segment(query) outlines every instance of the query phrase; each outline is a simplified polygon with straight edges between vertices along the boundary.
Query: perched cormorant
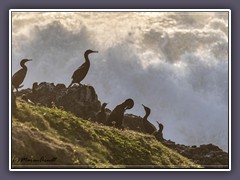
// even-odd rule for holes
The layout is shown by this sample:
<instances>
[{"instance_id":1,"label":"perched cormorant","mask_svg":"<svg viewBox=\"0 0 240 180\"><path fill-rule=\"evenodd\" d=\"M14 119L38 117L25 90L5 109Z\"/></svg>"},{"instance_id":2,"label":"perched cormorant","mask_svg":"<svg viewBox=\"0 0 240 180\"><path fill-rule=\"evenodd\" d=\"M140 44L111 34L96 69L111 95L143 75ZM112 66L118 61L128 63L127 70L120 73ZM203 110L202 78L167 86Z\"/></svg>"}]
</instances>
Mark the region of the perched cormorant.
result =
<instances>
[{"instance_id":1,"label":"perched cormorant","mask_svg":"<svg viewBox=\"0 0 240 180\"><path fill-rule=\"evenodd\" d=\"M18 88L20 88L24 86L22 85L21 85L24 80L25 77L27 72L27 68L25 64L27 62L32 60L30 59L22 59L20 63L20 65L22 68L15 73L12 78L12 84L13 88L15 88L18 93Z\"/></svg>"},{"instance_id":2,"label":"perched cormorant","mask_svg":"<svg viewBox=\"0 0 240 180\"><path fill-rule=\"evenodd\" d=\"M134 105L134 101L132 99L128 99L126 100L121 104L116 106L114 109L111 113L108 119L107 120L106 125L110 126L114 126L114 124L116 128L123 129L122 124L124 116L124 112L128 109L131 109Z\"/></svg>"},{"instance_id":3,"label":"perched cormorant","mask_svg":"<svg viewBox=\"0 0 240 180\"><path fill-rule=\"evenodd\" d=\"M107 114L106 116L105 108L107 105L107 103L103 103L101 107L101 111L97 113L96 117L96 121L99 123L106 124L106 120Z\"/></svg>"},{"instance_id":4,"label":"perched cormorant","mask_svg":"<svg viewBox=\"0 0 240 180\"><path fill-rule=\"evenodd\" d=\"M163 137L163 133L162 133L164 126L160 123L157 121L157 122L159 126L159 130L154 132L153 134L156 138L158 141L163 141L164 140Z\"/></svg>"},{"instance_id":5,"label":"perched cormorant","mask_svg":"<svg viewBox=\"0 0 240 180\"><path fill-rule=\"evenodd\" d=\"M87 74L90 67L90 62L88 56L89 54L94 53L98 53L98 51L88 50L87 51L86 50L84 54L85 62L73 73L72 77L72 81L70 85L69 84L68 88L71 87L72 84L77 83L80 85L80 82L84 79Z\"/></svg>"},{"instance_id":6,"label":"perched cormorant","mask_svg":"<svg viewBox=\"0 0 240 180\"><path fill-rule=\"evenodd\" d=\"M142 104L142 105L144 108L146 113L144 117L143 118L143 126L145 130L145 133L152 134L155 130L156 132L156 129L154 125L147 120L147 119L151 112L150 108L147 107Z\"/></svg>"}]
</instances>

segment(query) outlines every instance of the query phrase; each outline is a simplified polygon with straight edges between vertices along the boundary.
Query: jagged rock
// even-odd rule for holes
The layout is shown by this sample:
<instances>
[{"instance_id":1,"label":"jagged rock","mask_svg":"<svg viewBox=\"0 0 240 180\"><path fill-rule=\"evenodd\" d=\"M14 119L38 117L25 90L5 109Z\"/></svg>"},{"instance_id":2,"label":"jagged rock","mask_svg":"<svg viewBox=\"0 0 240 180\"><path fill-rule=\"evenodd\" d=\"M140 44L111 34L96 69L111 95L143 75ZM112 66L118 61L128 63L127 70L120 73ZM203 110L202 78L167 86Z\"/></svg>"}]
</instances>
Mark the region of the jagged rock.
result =
<instances>
[{"instance_id":1,"label":"jagged rock","mask_svg":"<svg viewBox=\"0 0 240 180\"><path fill-rule=\"evenodd\" d=\"M24 99L28 99L32 102L36 104L50 107L54 106L63 108L66 111L72 112L74 114L78 117L85 119L93 118L96 112L100 111L101 104L95 91L93 87L84 85L80 86L73 86L70 88L65 88L67 87L63 84L59 84L55 85L52 83L43 82L39 84L35 83L34 83L32 89L28 89L20 91L17 95L20 96L24 97Z\"/></svg>"},{"instance_id":2,"label":"jagged rock","mask_svg":"<svg viewBox=\"0 0 240 180\"><path fill-rule=\"evenodd\" d=\"M198 147L195 145L190 147L188 146L176 144L173 141L169 140L165 140L161 142L166 146L172 149L173 149L182 155L190 159L196 163L201 165L205 167L206 168L228 168L229 164L228 163L228 153L219 148L219 147L212 144L201 145Z\"/></svg>"}]
</instances>

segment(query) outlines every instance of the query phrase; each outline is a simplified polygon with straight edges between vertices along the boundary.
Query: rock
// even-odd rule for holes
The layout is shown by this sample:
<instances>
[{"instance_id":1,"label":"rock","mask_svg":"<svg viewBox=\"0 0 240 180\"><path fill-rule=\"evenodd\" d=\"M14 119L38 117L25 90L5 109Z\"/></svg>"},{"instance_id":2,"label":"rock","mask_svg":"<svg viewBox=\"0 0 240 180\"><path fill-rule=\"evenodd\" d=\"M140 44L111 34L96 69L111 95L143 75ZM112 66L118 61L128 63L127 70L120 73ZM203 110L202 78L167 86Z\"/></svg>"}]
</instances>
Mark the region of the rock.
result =
<instances>
[{"instance_id":1,"label":"rock","mask_svg":"<svg viewBox=\"0 0 240 180\"><path fill-rule=\"evenodd\" d=\"M59 84L55 85L52 83L43 82L39 84L37 83L33 83L32 89L22 90L16 95L24 97L24 101L28 99L35 104L50 107L55 106L70 112L79 117L86 119L93 118L96 112L100 111L101 104L95 91L93 87L84 85L80 86L73 86L68 88L63 84Z\"/></svg>"},{"instance_id":2,"label":"rock","mask_svg":"<svg viewBox=\"0 0 240 180\"><path fill-rule=\"evenodd\" d=\"M217 146L212 144L204 144L199 146L199 147L195 145L189 146L178 144L170 140L165 140L162 133L157 134L159 133L157 131L153 134L158 141L162 142L162 144L176 151L180 154L190 159L194 162L203 166L206 168L228 168L229 164L228 163L228 153L224 151ZM143 125L142 117L131 114L126 114L124 118L123 125L126 129L128 129L140 132L145 133Z\"/></svg>"},{"instance_id":3,"label":"rock","mask_svg":"<svg viewBox=\"0 0 240 180\"><path fill-rule=\"evenodd\" d=\"M138 116L131 114L125 114L124 117L123 123L123 127L127 129L136 131L141 132L145 133L143 132L145 132L143 125L143 121L141 117L139 116Z\"/></svg>"},{"instance_id":4,"label":"rock","mask_svg":"<svg viewBox=\"0 0 240 180\"><path fill-rule=\"evenodd\" d=\"M217 146L212 144L201 145L198 147L195 145L191 146L191 147L183 145L175 144L173 141L169 140L165 140L161 142L166 146L176 151L180 154L190 159L194 162L203 166L206 168L228 168L229 164L228 163L228 154L229 153L225 152Z\"/></svg>"},{"instance_id":5,"label":"rock","mask_svg":"<svg viewBox=\"0 0 240 180\"><path fill-rule=\"evenodd\" d=\"M123 123L123 127L127 129L132 130L139 132L146 133L146 131L143 125L143 118L141 116L137 116L132 114L125 114L124 117Z\"/></svg>"}]
</instances>

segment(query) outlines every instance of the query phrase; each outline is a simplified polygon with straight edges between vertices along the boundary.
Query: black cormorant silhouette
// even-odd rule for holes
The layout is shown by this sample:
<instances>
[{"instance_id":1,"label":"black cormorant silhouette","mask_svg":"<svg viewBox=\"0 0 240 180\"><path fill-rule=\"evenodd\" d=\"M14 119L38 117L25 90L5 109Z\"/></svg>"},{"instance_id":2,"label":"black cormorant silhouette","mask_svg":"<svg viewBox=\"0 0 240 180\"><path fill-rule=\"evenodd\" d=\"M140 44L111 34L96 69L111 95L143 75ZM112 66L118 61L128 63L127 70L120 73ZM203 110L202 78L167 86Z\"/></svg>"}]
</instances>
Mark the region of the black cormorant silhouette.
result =
<instances>
[{"instance_id":1,"label":"black cormorant silhouette","mask_svg":"<svg viewBox=\"0 0 240 180\"><path fill-rule=\"evenodd\" d=\"M157 121L159 128L159 130L154 132L153 134L158 141L163 141L164 140L162 131L163 131L164 126L160 123Z\"/></svg>"},{"instance_id":2,"label":"black cormorant silhouette","mask_svg":"<svg viewBox=\"0 0 240 180\"><path fill-rule=\"evenodd\" d=\"M142 105L144 108L146 113L144 117L143 118L143 125L145 132L145 133L152 134L155 130L156 132L156 129L154 125L147 120L147 119L151 112L150 108L147 107L142 104Z\"/></svg>"},{"instance_id":3,"label":"black cormorant silhouette","mask_svg":"<svg viewBox=\"0 0 240 180\"><path fill-rule=\"evenodd\" d=\"M124 116L124 112L128 109L131 109L134 105L134 101L132 99L128 99L126 100L121 104L116 106L112 112L111 113L108 119L107 120L106 125L111 126L115 126L116 128L123 129L122 123L123 121Z\"/></svg>"},{"instance_id":4,"label":"black cormorant silhouette","mask_svg":"<svg viewBox=\"0 0 240 180\"><path fill-rule=\"evenodd\" d=\"M80 85L80 82L84 79L87 74L90 67L90 62L88 56L89 54L94 53L98 53L98 51L88 50L87 51L86 50L84 54L85 62L73 73L72 77L72 81L70 85L67 87L70 88L72 84L77 83Z\"/></svg>"},{"instance_id":5,"label":"black cormorant silhouette","mask_svg":"<svg viewBox=\"0 0 240 180\"><path fill-rule=\"evenodd\" d=\"M106 105L107 107L107 103L103 103L101 107L101 111L97 113L96 117L96 121L99 123L106 124L106 120L107 116L105 110Z\"/></svg>"},{"instance_id":6,"label":"black cormorant silhouette","mask_svg":"<svg viewBox=\"0 0 240 180\"><path fill-rule=\"evenodd\" d=\"M30 59L22 59L20 63L20 65L22 68L15 73L12 78L12 84L13 88L15 88L18 93L18 88L20 88L24 86L22 85L21 85L24 80L25 77L27 72L27 65L26 67L25 63L32 60Z\"/></svg>"}]
</instances>

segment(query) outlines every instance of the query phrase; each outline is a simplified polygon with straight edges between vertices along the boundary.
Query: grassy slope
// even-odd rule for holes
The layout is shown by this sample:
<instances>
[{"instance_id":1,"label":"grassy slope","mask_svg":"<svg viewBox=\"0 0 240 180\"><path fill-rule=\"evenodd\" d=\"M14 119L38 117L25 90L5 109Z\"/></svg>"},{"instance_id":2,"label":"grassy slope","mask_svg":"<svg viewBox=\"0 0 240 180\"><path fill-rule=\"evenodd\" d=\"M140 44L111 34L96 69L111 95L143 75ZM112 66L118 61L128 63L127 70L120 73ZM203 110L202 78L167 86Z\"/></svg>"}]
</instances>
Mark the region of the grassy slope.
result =
<instances>
[{"instance_id":1,"label":"grassy slope","mask_svg":"<svg viewBox=\"0 0 240 180\"><path fill-rule=\"evenodd\" d=\"M123 168L127 167L146 168L199 168L199 166L170 149L164 146L152 136L128 130L123 131L113 128L86 121L76 117L72 114L56 108L50 108L38 106L34 106L18 100L18 108L17 112L12 119L12 145L13 165L19 165L17 167L25 167L21 165L32 165L26 167L40 167L44 166L54 168L60 167L79 168ZM54 156L58 159L53 160ZM21 158L27 158L27 160Z\"/></svg>"}]
</instances>

